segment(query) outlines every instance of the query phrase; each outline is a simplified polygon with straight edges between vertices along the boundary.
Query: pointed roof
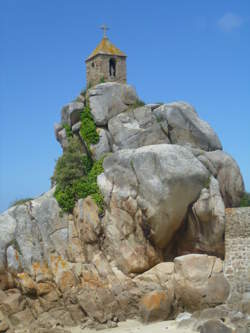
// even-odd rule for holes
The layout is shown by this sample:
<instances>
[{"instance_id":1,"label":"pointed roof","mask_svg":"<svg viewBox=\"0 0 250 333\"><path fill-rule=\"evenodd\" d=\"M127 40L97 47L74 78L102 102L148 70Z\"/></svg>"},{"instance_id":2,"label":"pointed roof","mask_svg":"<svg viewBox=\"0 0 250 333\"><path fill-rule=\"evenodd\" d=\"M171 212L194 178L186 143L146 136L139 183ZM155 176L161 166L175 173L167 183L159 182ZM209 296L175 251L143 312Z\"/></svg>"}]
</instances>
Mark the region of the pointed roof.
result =
<instances>
[{"instance_id":1,"label":"pointed roof","mask_svg":"<svg viewBox=\"0 0 250 333\"><path fill-rule=\"evenodd\" d=\"M125 53L124 53L111 43L107 37L103 37L103 38L96 48L95 49L86 60L86 61L89 60L95 56L99 54L112 55L114 55L126 57Z\"/></svg>"}]
</instances>

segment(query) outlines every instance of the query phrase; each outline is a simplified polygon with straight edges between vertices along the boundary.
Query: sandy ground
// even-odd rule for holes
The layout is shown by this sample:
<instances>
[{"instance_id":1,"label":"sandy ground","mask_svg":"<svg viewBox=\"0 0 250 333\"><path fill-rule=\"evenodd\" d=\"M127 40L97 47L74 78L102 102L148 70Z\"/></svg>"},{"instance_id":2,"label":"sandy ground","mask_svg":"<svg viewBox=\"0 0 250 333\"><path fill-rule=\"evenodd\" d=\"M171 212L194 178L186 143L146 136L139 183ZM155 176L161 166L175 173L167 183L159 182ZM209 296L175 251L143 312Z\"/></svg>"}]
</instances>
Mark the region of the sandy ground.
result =
<instances>
[{"instance_id":1,"label":"sandy ground","mask_svg":"<svg viewBox=\"0 0 250 333\"><path fill-rule=\"evenodd\" d=\"M138 321L134 320L128 320L125 322L121 322L118 327L109 329L105 329L100 331L98 331L91 329L82 329L78 327L72 328L71 331L73 333L92 333L96 332L111 333L190 333L194 332L194 331L186 329L181 329L176 327L176 322L174 321L164 321L146 325L143 324Z\"/></svg>"}]
</instances>

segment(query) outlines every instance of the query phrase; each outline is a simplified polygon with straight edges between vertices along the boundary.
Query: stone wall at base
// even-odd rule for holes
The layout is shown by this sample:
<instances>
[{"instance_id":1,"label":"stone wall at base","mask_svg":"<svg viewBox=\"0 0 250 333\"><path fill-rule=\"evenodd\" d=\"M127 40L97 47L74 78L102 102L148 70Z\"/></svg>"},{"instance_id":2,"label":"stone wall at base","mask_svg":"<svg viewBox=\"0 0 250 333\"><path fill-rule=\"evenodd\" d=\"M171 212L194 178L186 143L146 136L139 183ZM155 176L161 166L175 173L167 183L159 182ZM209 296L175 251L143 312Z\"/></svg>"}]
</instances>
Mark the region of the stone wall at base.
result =
<instances>
[{"instance_id":1,"label":"stone wall at base","mask_svg":"<svg viewBox=\"0 0 250 333\"><path fill-rule=\"evenodd\" d=\"M241 311L243 306L249 306L250 302L250 207L246 208L232 208L226 210L225 248L225 256L224 269L225 275L229 282L231 287L230 295L227 302L233 309Z\"/></svg>"}]
</instances>

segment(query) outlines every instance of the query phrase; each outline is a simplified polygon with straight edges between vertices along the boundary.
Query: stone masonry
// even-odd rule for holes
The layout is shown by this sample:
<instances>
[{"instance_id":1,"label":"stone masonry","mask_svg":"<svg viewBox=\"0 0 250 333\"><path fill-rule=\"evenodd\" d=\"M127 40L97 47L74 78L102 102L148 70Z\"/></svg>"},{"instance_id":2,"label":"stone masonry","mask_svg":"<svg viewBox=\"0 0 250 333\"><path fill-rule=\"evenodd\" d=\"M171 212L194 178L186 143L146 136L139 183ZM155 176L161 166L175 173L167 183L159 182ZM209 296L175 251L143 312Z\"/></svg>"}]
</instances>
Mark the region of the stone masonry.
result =
<instances>
[{"instance_id":1,"label":"stone masonry","mask_svg":"<svg viewBox=\"0 0 250 333\"><path fill-rule=\"evenodd\" d=\"M232 308L239 311L245 311L244 307L250 307L250 207L246 208L232 208L226 210L226 219L225 242L225 259L224 266L225 275L229 282L231 287L230 295L228 299L228 305Z\"/></svg>"},{"instance_id":2,"label":"stone masonry","mask_svg":"<svg viewBox=\"0 0 250 333\"><path fill-rule=\"evenodd\" d=\"M126 83L126 57L122 56L112 55L100 54L86 62L87 85L93 86L100 83L105 82L113 82ZM111 60L115 62L116 71L115 75L110 75L110 62Z\"/></svg>"}]
</instances>

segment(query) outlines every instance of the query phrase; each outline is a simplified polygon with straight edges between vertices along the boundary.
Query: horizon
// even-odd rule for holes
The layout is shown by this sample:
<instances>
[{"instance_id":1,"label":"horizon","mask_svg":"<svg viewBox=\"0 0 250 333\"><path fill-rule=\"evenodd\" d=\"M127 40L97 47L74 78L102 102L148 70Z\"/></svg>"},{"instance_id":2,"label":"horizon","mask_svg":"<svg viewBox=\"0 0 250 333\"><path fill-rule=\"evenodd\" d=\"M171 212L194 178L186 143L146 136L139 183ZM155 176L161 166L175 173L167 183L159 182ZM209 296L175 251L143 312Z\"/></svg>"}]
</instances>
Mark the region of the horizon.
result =
<instances>
[{"instance_id":1,"label":"horizon","mask_svg":"<svg viewBox=\"0 0 250 333\"><path fill-rule=\"evenodd\" d=\"M50 189L50 182L56 159L63 153L54 135L53 124L59 122L61 108L75 98L86 85L84 61L99 43L103 35L100 26L105 23L110 29L107 34L110 41L127 55L127 68L128 84L135 86L139 98L148 103L163 101L167 103L178 100L182 100L193 105L198 113L200 118L208 122L218 135L224 150L234 158L239 166L245 183L246 191L250 192L250 176L249 172L250 158L249 150L250 134L250 98L249 94L250 82L250 2L246 0L239 2L222 0L219 4L214 0L208 3L202 4L197 0L190 0L188 4L180 0L174 2L159 0L141 5L142 1L124 3L119 0L101 3L96 0L89 3L78 0L70 2L63 0L37 2L30 0L11 0L0 4L0 21L3 40L1 54L2 74L0 81L0 95L2 116L0 140L0 211L6 210L13 201L27 197L35 197Z\"/></svg>"}]
</instances>

